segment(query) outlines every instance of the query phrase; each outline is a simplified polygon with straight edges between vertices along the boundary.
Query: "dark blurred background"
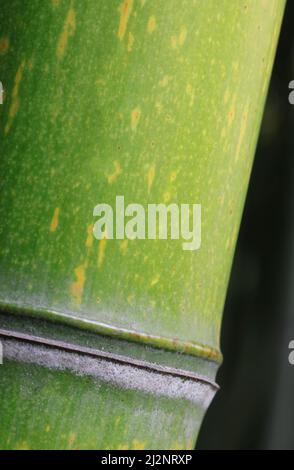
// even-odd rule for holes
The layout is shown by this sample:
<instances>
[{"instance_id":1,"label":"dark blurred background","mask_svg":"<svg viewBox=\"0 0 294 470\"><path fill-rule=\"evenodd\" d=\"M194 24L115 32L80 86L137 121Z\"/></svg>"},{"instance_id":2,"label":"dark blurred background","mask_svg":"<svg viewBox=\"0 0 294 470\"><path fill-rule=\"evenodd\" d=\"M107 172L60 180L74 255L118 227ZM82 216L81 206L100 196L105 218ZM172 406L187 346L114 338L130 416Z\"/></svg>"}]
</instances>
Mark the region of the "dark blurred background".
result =
<instances>
[{"instance_id":1,"label":"dark blurred background","mask_svg":"<svg viewBox=\"0 0 294 470\"><path fill-rule=\"evenodd\" d=\"M197 449L294 449L294 365L288 364L289 341L294 338L294 107L288 103L289 82L294 79L294 1L288 1L286 9L263 121L234 261L224 314L221 343L224 361L216 379L221 387L205 418L197 445Z\"/></svg>"}]
</instances>

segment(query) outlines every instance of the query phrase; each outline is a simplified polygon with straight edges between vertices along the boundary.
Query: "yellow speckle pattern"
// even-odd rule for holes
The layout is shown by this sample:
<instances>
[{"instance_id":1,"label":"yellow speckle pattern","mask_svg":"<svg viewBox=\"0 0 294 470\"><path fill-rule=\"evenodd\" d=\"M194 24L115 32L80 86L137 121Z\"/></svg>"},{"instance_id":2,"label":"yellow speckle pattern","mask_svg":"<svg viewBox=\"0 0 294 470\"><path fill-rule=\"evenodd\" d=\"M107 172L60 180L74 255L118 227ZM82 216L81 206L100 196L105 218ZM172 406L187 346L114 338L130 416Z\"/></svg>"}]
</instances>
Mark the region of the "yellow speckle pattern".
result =
<instances>
[{"instance_id":1,"label":"yellow speckle pattern","mask_svg":"<svg viewBox=\"0 0 294 470\"><path fill-rule=\"evenodd\" d=\"M159 85L162 87L166 87L168 84L171 78L172 77L170 77L166 75L167 76L165 76L159 81Z\"/></svg>"},{"instance_id":2,"label":"yellow speckle pattern","mask_svg":"<svg viewBox=\"0 0 294 470\"><path fill-rule=\"evenodd\" d=\"M172 443L171 450L181 450L185 447L182 445L177 441L173 444Z\"/></svg>"},{"instance_id":3,"label":"yellow speckle pattern","mask_svg":"<svg viewBox=\"0 0 294 470\"><path fill-rule=\"evenodd\" d=\"M116 181L116 180L118 177L122 172L121 166L120 165L118 161L114 161L114 165L115 169L114 170L111 174L107 176L107 180L109 184L111 184Z\"/></svg>"},{"instance_id":4,"label":"yellow speckle pattern","mask_svg":"<svg viewBox=\"0 0 294 470\"><path fill-rule=\"evenodd\" d=\"M160 275L156 275L151 281L150 286L151 284L151 287L157 284L158 284L158 283L160 279Z\"/></svg>"},{"instance_id":5,"label":"yellow speckle pattern","mask_svg":"<svg viewBox=\"0 0 294 470\"><path fill-rule=\"evenodd\" d=\"M246 130L248 117L249 111L249 104L247 101L247 103L242 114L241 120L241 124L239 133L239 137L237 143L235 155L235 162L237 161L240 155L240 153L245 134Z\"/></svg>"},{"instance_id":6,"label":"yellow speckle pattern","mask_svg":"<svg viewBox=\"0 0 294 470\"><path fill-rule=\"evenodd\" d=\"M235 118L236 112L236 93L233 97L230 109L228 115L228 125L230 128Z\"/></svg>"},{"instance_id":7,"label":"yellow speckle pattern","mask_svg":"<svg viewBox=\"0 0 294 470\"><path fill-rule=\"evenodd\" d=\"M122 41L125 35L129 19L133 6L133 0L125 0L121 5L119 10L120 12L120 18L118 32L117 34L119 39Z\"/></svg>"},{"instance_id":8,"label":"yellow speckle pattern","mask_svg":"<svg viewBox=\"0 0 294 470\"><path fill-rule=\"evenodd\" d=\"M16 73L13 90L12 91L12 97L10 107L8 113L8 119L4 130L6 135L10 130L12 126L13 122L13 121L18 112L20 105L19 93L19 89L25 67L25 60L23 60L20 65Z\"/></svg>"},{"instance_id":9,"label":"yellow speckle pattern","mask_svg":"<svg viewBox=\"0 0 294 470\"><path fill-rule=\"evenodd\" d=\"M59 38L56 51L58 60L59 59L60 61L64 56L69 39L71 37L75 34L76 26L76 13L74 9L71 4L66 17L62 32Z\"/></svg>"},{"instance_id":10,"label":"yellow speckle pattern","mask_svg":"<svg viewBox=\"0 0 294 470\"><path fill-rule=\"evenodd\" d=\"M8 52L10 43L8 37L1 37L0 40L0 54L4 54Z\"/></svg>"},{"instance_id":11,"label":"yellow speckle pattern","mask_svg":"<svg viewBox=\"0 0 294 470\"><path fill-rule=\"evenodd\" d=\"M176 180L177 176L177 171L172 171L170 175L170 182L174 182Z\"/></svg>"},{"instance_id":12,"label":"yellow speckle pattern","mask_svg":"<svg viewBox=\"0 0 294 470\"><path fill-rule=\"evenodd\" d=\"M183 27L178 35L172 35L170 41L172 49L176 49L179 47L183 46L186 40L187 36L187 29L184 27Z\"/></svg>"},{"instance_id":13,"label":"yellow speckle pattern","mask_svg":"<svg viewBox=\"0 0 294 470\"><path fill-rule=\"evenodd\" d=\"M128 295L127 300L127 302L131 305L132 304L134 299L134 295L133 294L129 294L131 295Z\"/></svg>"},{"instance_id":14,"label":"yellow speckle pattern","mask_svg":"<svg viewBox=\"0 0 294 470\"><path fill-rule=\"evenodd\" d=\"M148 193L149 193L153 184L155 176L155 167L153 164L149 169L147 175Z\"/></svg>"},{"instance_id":15,"label":"yellow speckle pattern","mask_svg":"<svg viewBox=\"0 0 294 470\"><path fill-rule=\"evenodd\" d=\"M53 214L50 225L50 232L55 232L58 227L59 220L60 208L58 207L56 207Z\"/></svg>"},{"instance_id":16,"label":"yellow speckle pattern","mask_svg":"<svg viewBox=\"0 0 294 470\"><path fill-rule=\"evenodd\" d=\"M98 268L101 268L103 264L105 258L105 254L107 241L107 237L105 236L104 238L99 241L98 254L98 260L97 265L98 263Z\"/></svg>"},{"instance_id":17,"label":"yellow speckle pattern","mask_svg":"<svg viewBox=\"0 0 294 470\"><path fill-rule=\"evenodd\" d=\"M179 35L178 42L180 46L183 46L184 42L185 43L187 35L187 29L185 28L183 28L180 33Z\"/></svg>"},{"instance_id":18,"label":"yellow speckle pattern","mask_svg":"<svg viewBox=\"0 0 294 470\"><path fill-rule=\"evenodd\" d=\"M91 249L93 245L94 240L93 231L93 224L89 224L87 228L87 235L86 242L85 244L88 249Z\"/></svg>"},{"instance_id":19,"label":"yellow speckle pattern","mask_svg":"<svg viewBox=\"0 0 294 470\"><path fill-rule=\"evenodd\" d=\"M68 446L72 446L75 441L77 437L77 434L73 432L71 433L70 434L68 440Z\"/></svg>"},{"instance_id":20,"label":"yellow speckle pattern","mask_svg":"<svg viewBox=\"0 0 294 470\"><path fill-rule=\"evenodd\" d=\"M132 131L136 131L141 115L141 109L138 107L131 112L131 127Z\"/></svg>"},{"instance_id":21,"label":"yellow speckle pattern","mask_svg":"<svg viewBox=\"0 0 294 470\"><path fill-rule=\"evenodd\" d=\"M189 439L186 445L186 449L189 450L193 450L195 448L195 444L193 440L191 439Z\"/></svg>"},{"instance_id":22,"label":"yellow speckle pattern","mask_svg":"<svg viewBox=\"0 0 294 470\"><path fill-rule=\"evenodd\" d=\"M76 281L72 283L71 288L71 292L74 303L78 306L82 305L81 304L84 287L84 286L86 279L86 271L88 264L89 263L85 262L77 267L74 271L76 277Z\"/></svg>"},{"instance_id":23,"label":"yellow speckle pattern","mask_svg":"<svg viewBox=\"0 0 294 470\"><path fill-rule=\"evenodd\" d=\"M147 28L148 33L150 33L150 34L154 32L156 28L156 20L155 16L151 16L148 21Z\"/></svg>"},{"instance_id":24,"label":"yellow speckle pattern","mask_svg":"<svg viewBox=\"0 0 294 470\"><path fill-rule=\"evenodd\" d=\"M145 445L144 442L140 441L136 439L134 439L132 445L132 449L135 450L143 450L145 449Z\"/></svg>"},{"instance_id":25,"label":"yellow speckle pattern","mask_svg":"<svg viewBox=\"0 0 294 470\"><path fill-rule=\"evenodd\" d=\"M33 59L30 59L28 63L28 68L31 72L33 70L34 64Z\"/></svg>"},{"instance_id":26,"label":"yellow speckle pattern","mask_svg":"<svg viewBox=\"0 0 294 470\"><path fill-rule=\"evenodd\" d=\"M9 207L12 212L2 219L7 236L2 237L3 267L15 265L17 269L7 269L0 283L1 296L10 302L17 297L41 317L45 314L104 335L122 335L126 349L130 341L143 341L147 345L182 351L219 360L218 350L222 307L252 161L254 147L280 23L282 0L269 0L266 13L261 2L223 0L223 7L216 12L214 2L187 0L172 2L110 0L106 1L49 0L38 2L34 29L30 20L34 8L20 8L17 14L7 1L0 10L3 26L0 36L0 58L3 70L10 70L7 83L2 76L5 95L2 117L1 162L3 170L0 210L6 216ZM196 406L188 401L143 394L138 390L116 390L116 405L111 404L113 385L102 382L97 394L97 384L86 378L79 382L76 396L64 397L68 419L79 423L78 429L70 425L59 432L60 448L187 448L193 446L207 400ZM203 242L196 252L183 251L181 240L166 240L97 240L92 232L94 222L93 209L97 203L109 203L114 210L115 195L125 194L125 203L156 203L202 203ZM21 417L23 431L9 433L11 448L57 445L58 416L36 420L29 436L27 432L31 416L43 401L47 388L39 387L40 401L27 392L31 405ZM194 369L213 376L212 363L198 359ZM84 389L90 400L80 400L78 409L74 406ZM31 220L39 221L38 244L34 243L37 234ZM54 294L48 296L48 283L57 285ZM178 366L185 365L185 356L177 353ZM22 194L21 207L15 203L17 194ZM12 390L18 391L12 370ZM155 432L160 429L173 429L173 433ZM0 435L0 443L5 446L6 437ZM53 383L51 390L62 398ZM61 383L70 384L60 373ZM149 229L146 216L145 232Z\"/></svg>"},{"instance_id":27,"label":"yellow speckle pattern","mask_svg":"<svg viewBox=\"0 0 294 470\"><path fill-rule=\"evenodd\" d=\"M17 444L16 445L15 450L30 450L29 444L25 441L23 441Z\"/></svg>"},{"instance_id":28,"label":"yellow speckle pattern","mask_svg":"<svg viewBox=\"0 0 294 470\"><path fill-rule=\"evenodd\" d=\"M169 192L165 192L163 196L163 199L164 203L168 203L171 199L171 193Z\"/></svg>"},{"instance_id":29,"label":"yellow speckle pattern","mask_svg":"<svg viewBox=\"0 0 294 470\"><path fill-rule=\"evenodd\" d=\"M126 239L120 242L120 252L124 255L125 255L128 247L128 239Z\"/></svg>"},{"instance_id":30,"label":"yellow speckle pattern","mask_svg":"<svg viewBox=\"0 0 294 470\"><path fill-rule=\"evenodd\" d=\"M134 36L130 31L128 34L128 41L127 48L128 52L131 52L132 51L135 40Z\"/></svg>"}]
</instances>

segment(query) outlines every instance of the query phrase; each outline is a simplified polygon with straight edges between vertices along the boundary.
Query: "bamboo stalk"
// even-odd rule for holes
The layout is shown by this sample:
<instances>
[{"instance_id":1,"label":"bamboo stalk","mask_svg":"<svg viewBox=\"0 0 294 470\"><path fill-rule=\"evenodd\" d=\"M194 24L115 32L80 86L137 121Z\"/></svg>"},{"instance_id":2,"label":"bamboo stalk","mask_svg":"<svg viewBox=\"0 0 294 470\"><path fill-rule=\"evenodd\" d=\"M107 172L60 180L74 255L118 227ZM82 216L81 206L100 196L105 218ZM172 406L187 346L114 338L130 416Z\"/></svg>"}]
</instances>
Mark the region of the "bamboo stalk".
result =
<instances>
[{"instance_id":1,"label":"bamboo stalk","mask_svg":"<svg viewBox=\"0 0 294 470\"><path fill-rule=\"evenodd\" d=\"M5 0L0 11L0 78L4 88L4 103L0 109L1 194L0 207L1 229L0 300L1 337L4 347L4 364L1 368L0 448L32 448L169 449L193 447L204 413L217 388L214 379L221 357L219 342L222 312L230 270L284 7L284 0L259 1L201 0L177 0L67 1ZM116 197L123 195L127 204L202 204L201 247L195 251L183 250L182 240L95 239L93 209L99 203L115 204Z\"/></svg>"}]
</instances>

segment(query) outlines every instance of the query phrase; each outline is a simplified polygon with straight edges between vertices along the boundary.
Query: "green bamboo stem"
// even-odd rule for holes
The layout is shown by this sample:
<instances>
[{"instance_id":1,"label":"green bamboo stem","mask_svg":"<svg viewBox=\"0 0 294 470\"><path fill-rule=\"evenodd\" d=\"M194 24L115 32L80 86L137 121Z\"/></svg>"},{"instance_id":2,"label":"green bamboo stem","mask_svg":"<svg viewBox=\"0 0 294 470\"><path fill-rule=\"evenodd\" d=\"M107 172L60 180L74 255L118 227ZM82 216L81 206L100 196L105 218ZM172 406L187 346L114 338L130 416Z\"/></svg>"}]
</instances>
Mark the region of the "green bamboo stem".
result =
<instances>
[{"instance_id":1,"label":"green bamboo stem","mask_svg":"<svg viewBox=\"0 0 294 470\"><path fill-rule=\"evenodd\" d=\"M85 348L91 342L93 349L147 363L160 390L144 388L144 373L139 377L137 366L129 364L130 376L136 385L121 383L119 379L87 373L83 376L78 356L57 346L33 344L28 349L26 340L2 338L7 348L7 359L1 369L0 448L193 448L205 410L216 389L212 383L221 359L219 344L222 313L229 275L284 7L284 0L204 0L178 0L70 1L5 0L0 10L0 78L5 90L4 104L0 108L1 195L0 328ZM124 195L126 203L200 203L202 207L202 244L198 251L182 251L182 240L96 240L93 236L93 208L99 203L114 204L116 195ZM160 373L152 369L154 364L196 375L186 383L195 399L189 399L185 391L171 395L175 383L170 375L170 389ZM72 366L59 367L64 359ZM85 368L91 361L86 354Z\"/></svg>"}]
</instances>

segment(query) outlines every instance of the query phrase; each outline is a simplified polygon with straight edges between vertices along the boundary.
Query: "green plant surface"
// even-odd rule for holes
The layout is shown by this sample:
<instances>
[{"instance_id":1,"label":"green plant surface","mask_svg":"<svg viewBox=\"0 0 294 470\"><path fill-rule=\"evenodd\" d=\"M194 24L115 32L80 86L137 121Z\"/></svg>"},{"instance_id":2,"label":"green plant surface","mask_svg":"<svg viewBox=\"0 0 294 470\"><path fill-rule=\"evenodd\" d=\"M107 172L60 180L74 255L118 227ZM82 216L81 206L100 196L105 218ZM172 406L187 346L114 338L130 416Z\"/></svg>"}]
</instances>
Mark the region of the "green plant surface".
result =
<instances>
[{"instance_id":1,"label":"green plant surface","mask_svg":"<svg viewBox=\"0 0 294 470\"><path fill-rule=\"evenodd\" d=\"M1 422L0 445L1 449L100 449L147 449L151 450L163 448L180 449L193 448L195 433L203 416L203 409L185 401L177 400L177 413L174 413L175 400L155 396L132 390L123 390L87 377L80 377L65 371L59 372L35 365L12 362L6 362L0 383L1 408L0 412ZM144 436L142 436L142 423L144 423Z\"/></svg>"},{"instance_id":2,"label":"green plant surface","mask_svg":"<svg viewBox=\"0 0 294 470\"><path fill-rule=\"evenodd\" d=\"M32 317L49 320L52 332L56 323L125 341L130 347L133 342L150 347L201 358L201 373L205 374L205 364L221 362L219 341L222 313L233 255L284 8L285 0L181 0L112 0L2 0L0 14L0 79L5 89L4 104L0 108L0 221L0 305L3 313L23 315L30 324ZM31 448L48 447L60 448L105 446L115 448L125 444L132 449L135 438L149 448L171 448L177 442L183 447L194 444L205 407L200 411L190 405L151 396L97 384L68 372L57 372L35 365L20 365L11 361L1 371L1 401L0 444L8 448L25 445ZM173 203L202 204L202 241L199 251L183 251L182 240L96 240L93 236L93 209L99 202L114 205L116 195L124 195L126 204ZM60 425L53 427L56 413L66 396L71 411L83 401L86 415L92 414L88 423L79 412L79 423L68 414ZM123 405L125 411L117 434L114 430L115 417ZM42 433L48 422L54 433L47 441ZM142 413L133 415L139 401ZM70 433L78 436L71 445Z\"/></svg>"}]
</instances>

